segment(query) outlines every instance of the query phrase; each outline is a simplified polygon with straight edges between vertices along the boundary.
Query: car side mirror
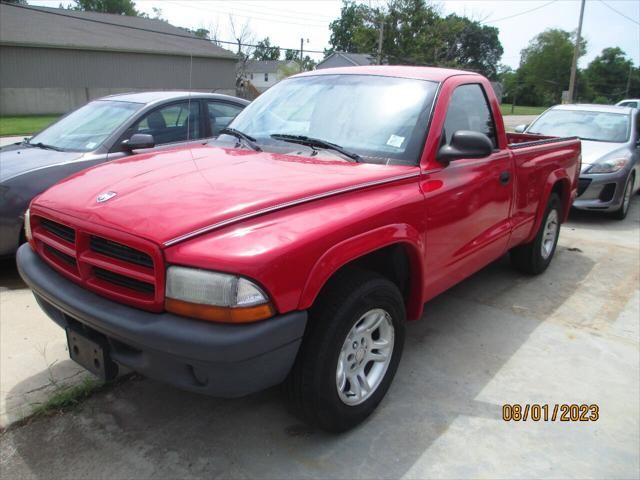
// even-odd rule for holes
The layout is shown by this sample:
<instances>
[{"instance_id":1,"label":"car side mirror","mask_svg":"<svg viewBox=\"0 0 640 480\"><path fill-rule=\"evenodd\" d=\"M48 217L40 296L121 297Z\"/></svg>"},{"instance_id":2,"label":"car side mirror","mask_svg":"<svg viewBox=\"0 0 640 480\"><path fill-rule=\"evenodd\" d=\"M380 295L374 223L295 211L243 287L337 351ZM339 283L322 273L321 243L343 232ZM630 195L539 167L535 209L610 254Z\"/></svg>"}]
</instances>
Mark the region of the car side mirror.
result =
<instances>
[{"instance_id":1,"label":"car side mirror","mask_svg":"<svg viewBox=\"0 0 640 480\"><path fill-rule=\"evenodd\" d=\"M459 130L454 133L449 144L441 147L437 155L437 160L445 165L452 161L463 158L482 158L491 155L494 149L492 141L485 134L475 131Z\"/></svg>"},{"instance_id":2,"label":"car side mirror","mask_svg":"<svg viewBox=\"0 0 640 480\"><path fill-rule=\"evenodd\" d=\"M514 132L519 133L523 133L526 129L528 126L528 124L522 124L520 125L519 125L514 128Z\"/></svg>"},{"instance_id":3,"label":"car side mirror","mask_svg":"<svg viewBox=\"0 0 640 480\"><path fill-rule=\"evenodd\" d=\"M135 134L129 139L123 141L121 145L125 150L130 152L134 150L152 148L155 146L155 141L153 135L147 134Z\"/></svg>"}]
</instances>

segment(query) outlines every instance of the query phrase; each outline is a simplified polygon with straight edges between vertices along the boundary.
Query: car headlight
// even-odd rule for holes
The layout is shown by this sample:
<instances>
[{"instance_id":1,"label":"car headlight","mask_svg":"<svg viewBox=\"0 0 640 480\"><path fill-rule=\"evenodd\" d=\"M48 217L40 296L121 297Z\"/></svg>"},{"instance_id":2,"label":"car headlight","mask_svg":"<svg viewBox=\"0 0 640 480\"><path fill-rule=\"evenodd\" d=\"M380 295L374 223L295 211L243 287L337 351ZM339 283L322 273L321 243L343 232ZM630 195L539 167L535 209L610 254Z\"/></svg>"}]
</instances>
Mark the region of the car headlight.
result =
<instances>
[{"instance_id":1,"label":"car headlight","mask_svg":"<svg viewBox=\"0 0 640 480\"><path fill-rule=\"evenodd\" d=\"M586 173L613 173L618 171L624 167L627 163L627 159L623 158L616 158L614 159L606 160L602 162L594 164Z\"/></svg>"},{"instance_id":2,"label":"car headlight","mask_svg":"<svg viewBox=\"0 0 640 480\"><path fill-rule=\"evenodd\" d=\"M30 211L31 210L27 209L24 216L24 223L25 237L28 242L31 242L33 237L32 236L31 226L30 219Z\"/></svg>"},{"instance_id":3,"label":"car headlight","mask_svg":"<svg viewBox=\"0 0 640 480\"><path fill-rule=\"evenodd\" d=\"M243 323L259 321L273 316L275 312L268 297L261 288L252 282L242 277L205 270L178 266L170 266L167 270L165 307L167 311L181 315L205 320L230 323Z\"/></svg>"}]
</instances>

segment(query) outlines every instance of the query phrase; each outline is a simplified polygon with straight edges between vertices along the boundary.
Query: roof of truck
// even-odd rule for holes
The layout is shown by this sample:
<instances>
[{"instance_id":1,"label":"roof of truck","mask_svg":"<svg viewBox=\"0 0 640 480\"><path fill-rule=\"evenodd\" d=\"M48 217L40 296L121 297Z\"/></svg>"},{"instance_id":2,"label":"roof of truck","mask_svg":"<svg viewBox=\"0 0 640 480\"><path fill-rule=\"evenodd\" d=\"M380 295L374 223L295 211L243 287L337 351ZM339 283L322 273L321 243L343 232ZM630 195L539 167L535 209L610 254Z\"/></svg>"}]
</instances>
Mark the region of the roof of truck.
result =
<instances>
[{"instance_id":1,"label":"roof of truck","mask_svg":"<svg viewBox=\"0 0 640 480\"><path fill-rule=\"evenodd\" d=\"M296 75L296 77L303 76L340 74L353 74L383 76L418 79L439 82L443 81L450 77L460 75L479 75L478 73L461 70L430 67L408 66L384 65L369 65L367 66L362 66L331 68L315 70Z\"/></svg>"}]
</instances>

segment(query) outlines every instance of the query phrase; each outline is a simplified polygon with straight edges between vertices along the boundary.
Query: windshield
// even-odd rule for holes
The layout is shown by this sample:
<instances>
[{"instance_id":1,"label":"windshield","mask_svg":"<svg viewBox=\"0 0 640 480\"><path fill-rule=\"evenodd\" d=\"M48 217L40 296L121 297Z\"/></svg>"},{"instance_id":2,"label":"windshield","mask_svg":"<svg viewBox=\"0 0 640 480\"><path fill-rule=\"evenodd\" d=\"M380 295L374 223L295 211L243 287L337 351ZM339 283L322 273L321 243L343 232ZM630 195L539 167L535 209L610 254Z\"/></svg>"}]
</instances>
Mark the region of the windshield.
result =
<instances>
[{"instance_id":1,"label":"windshield","mask_svg":"<svg viewBox=\"0 0 640 480\"><path fill-rule=\"evenodd\" d=\"M41 143L59 149L84 152L94 150L99 146L119 127L144 105L137 103L100 100L90 103L74 111L56 123L30 139L28 143L35 144Z\"/></svg>"},{"instance_id":2,"label":"windshield","mask_svg":"<svg viewBox=\"0 0 640 480\"><path fill-rule=\"evenodd\" d=\"M592 111L572 110L550 110L543 114L528 128L527 133L531 133L558 137L577 136L584 140L619 143L628 142L630 127L630 115L622 114Z\"/></svg>"},{"instance_id":3,"label":"windshield","mask_svg":"<svg viewBox=\"0 0 640 480\"><path fill-rule=\"evenodd\" d=\"M365 75L317 75L290 79L281 82L260 96L236 117L230 127L254 138L259 146L265 150L293 152L304 150L306 155L316 147L285 142L282 138L273 138L272 135L299 135L332 143L360 156L358 160L371 163L406 164L414 165L418 163L426 131L429 113L437 87L437 83L421 80ZM341 158L341 154L327 148L326 153Z\"/></svg>"}]
</instances>

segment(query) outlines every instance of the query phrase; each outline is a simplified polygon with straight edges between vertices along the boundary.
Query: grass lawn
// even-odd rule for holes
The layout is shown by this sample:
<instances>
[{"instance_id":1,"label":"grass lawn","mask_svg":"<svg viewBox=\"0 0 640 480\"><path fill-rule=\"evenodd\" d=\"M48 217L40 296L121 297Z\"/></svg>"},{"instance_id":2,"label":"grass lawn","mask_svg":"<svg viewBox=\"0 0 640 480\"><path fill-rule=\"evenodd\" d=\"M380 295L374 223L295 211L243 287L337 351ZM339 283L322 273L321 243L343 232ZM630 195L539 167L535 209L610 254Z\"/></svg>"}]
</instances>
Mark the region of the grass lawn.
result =
<instances>
[{"instance_id":1,"label":"grass lawn","mask_svg":"<svg viewBox=\"0 0 640 480\"><path fill-rule=\"evenodd\" d=\"M30 135L38 132L52 123L59 118L59 115L35 115L31 116L12 116L0 117L0 136L9 136Z\"/></svg>"},{"instance_id":2,"label":"grass lawn","mask_svg":"<svg viewBox=\"0 0 640 480\"><path fill-rule=\"evenodd\" d=\"M549 107L544 107L522 106L516 105L512 114L511 110L512 104L501 104L501 111L503 115L539 115Z\"/></svg>"}]
</instances>

